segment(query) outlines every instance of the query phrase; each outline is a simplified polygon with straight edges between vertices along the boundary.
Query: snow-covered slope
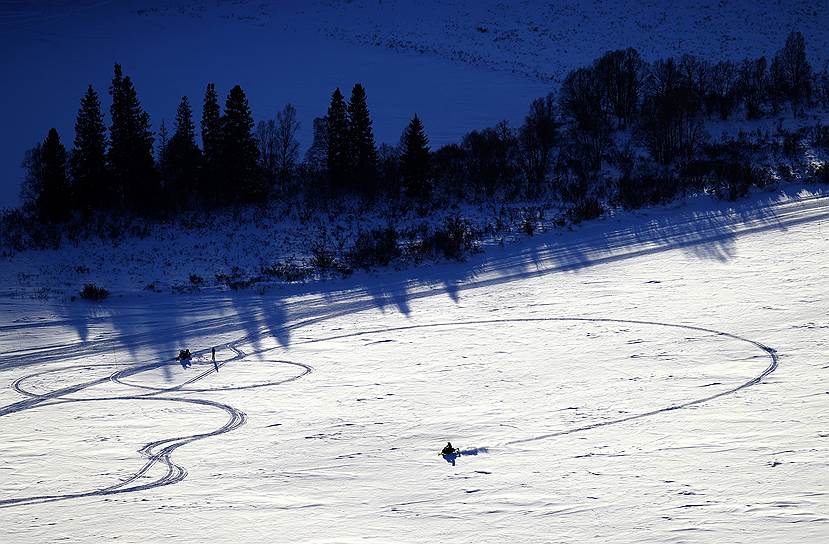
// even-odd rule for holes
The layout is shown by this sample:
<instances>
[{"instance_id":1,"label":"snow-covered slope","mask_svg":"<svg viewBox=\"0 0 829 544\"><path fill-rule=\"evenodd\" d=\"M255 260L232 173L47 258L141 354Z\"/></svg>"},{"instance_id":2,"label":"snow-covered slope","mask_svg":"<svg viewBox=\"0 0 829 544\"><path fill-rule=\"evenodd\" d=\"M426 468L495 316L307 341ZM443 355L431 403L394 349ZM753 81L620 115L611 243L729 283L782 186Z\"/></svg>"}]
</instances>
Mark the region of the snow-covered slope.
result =
<instances>
[{"instance_id":1,"label":"snow-covered slope","mask_svg":"<svg viewBox=\"0 0 829 544\"><path fill-rule=\"evenodd\" d=\"M312 119L325 113L330 94L337 85L347 91L356 81L365 84L379 142L396 143L410 115L419 113L434 146L454 141L466 132L504 120L520 123L531 100L554 90L556 80L570 69L587 63L609 49L635 46L648 59L687 52L712 59L773 55L793 29L805 35L810 60L819 68L827 61L826 2L777 0L700 2L620 1L500 2L362 0L348 1L314 0L268 2L260 0L213 1L209 0L44 1L6 0L0 4L0 68L4 83L0 88L4 124L0 131L0 207L15 204L22 172L19 166L24 151L43 138L50 127L57 127L66 145L71 144L74 119L83 92L90 83L105 97L115 61L135 80L140 99L156 125L164 118L169 126L179 99L184 94L199 106L207 82L214 81L222 94L238 83L247 91L256 118L271 118L287 101L296 105L303 126L300 135L303 145L310 144Z\"/></svg>"},{"instance_id":2,"label":"snow-covered slope","mask_svg":"<svg viewBox=\"0 0 829 544\"><path fill-rule=\"evenodd\" d=\"M829 535L829 427L827 256L829 207L826 196L802 194L774 204L716 208L702 201L598 222L570 233L555 232L491 251L466 264L445 265L377 277L360 276L325 286L323 292L203 293L196 297L136 292L96 305L10 297L0 300L0 538L3 542L68 541L418 542L446 539L485 542L821 542ZM170 358L182 346L198 352L193 366L185 369ZM463 451L451 464L436 454L448 439ZM217 346L218 373L209 361L210 346Z\"/></svg>"}]
</instances>

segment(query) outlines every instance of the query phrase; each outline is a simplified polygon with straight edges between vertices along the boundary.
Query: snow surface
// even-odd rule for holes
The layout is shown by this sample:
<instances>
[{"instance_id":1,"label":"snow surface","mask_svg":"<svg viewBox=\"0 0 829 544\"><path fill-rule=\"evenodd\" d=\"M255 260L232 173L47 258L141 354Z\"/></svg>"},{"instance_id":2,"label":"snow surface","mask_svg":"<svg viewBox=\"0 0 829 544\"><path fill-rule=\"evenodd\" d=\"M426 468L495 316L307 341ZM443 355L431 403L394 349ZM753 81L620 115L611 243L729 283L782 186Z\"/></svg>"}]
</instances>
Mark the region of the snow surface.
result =
<instances>
[{"instance_id":1,"label":"snow surface","mask_svg":"<svg viewBox=\"0 0 829 544\"><path fill-rule=\"evenodd\" d=\"M0 206L15 205L23 172L19 167L24 151L43 139L50 127L57 127L66 146L71 147L75 114L87 85L93 83L108 111L107 92L114 62L122 63L157 128L163 118L170 127L179 98L186 94L199 112L206 83L214 82L222 95L237 83L246 90L256 119L272 118L288 101L297 106L302 146L310 145L312 119L325 113L331 92L338 86L347 92L356 81L365 84L378 142L395 144L412 113L419 113L434 146L456 141L466 132L504 120L520 124L532 99L556 90L557 82L569 69L586 64L611 48L637 47L647 59L689 53L715 60L774 54L792 29L804 33L811 62L820 69L827 60L829 5L812 0L690 1L627 0L611 3L594 0L533 1L387 0L312 0L268 2L263 0L73 0L4 0L0 5L0 97L4 122L0 132Z\"/></svg>"},{"instance_id":2,"label":"snow surface","mask_svg":"<svg viewBox=\"0 0 829 544\"><path fill-rule=\"evenodd\" d=\"M555 231L489 251L461 264L446 264L257 293L210 290L193 296L126 291L96 306L53 295L44 300L8 294L0 301L0 541L339 542L419 542L447 539L501 542L823 542L829 535L829 365L827 277L829 270L829 197L805 191L781 196L760 193L737 206L701 199L590 223L571 232ZM196 352L193 366L184 370L172 357L183 346ZM448 439L463 451L451 464L436 454ZM209 361L210 346L217 346L218 373Z\"/></svg>"}]
</instances>

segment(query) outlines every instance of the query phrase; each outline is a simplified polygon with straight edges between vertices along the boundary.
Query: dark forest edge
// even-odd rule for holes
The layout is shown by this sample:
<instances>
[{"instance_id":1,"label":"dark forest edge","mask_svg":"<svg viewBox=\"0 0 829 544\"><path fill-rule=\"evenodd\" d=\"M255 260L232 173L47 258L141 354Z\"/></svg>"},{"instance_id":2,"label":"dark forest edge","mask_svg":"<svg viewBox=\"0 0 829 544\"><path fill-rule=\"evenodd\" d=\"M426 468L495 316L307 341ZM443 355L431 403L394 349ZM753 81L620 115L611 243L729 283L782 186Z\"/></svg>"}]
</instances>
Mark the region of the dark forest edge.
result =
<instances>
[{"instance_id":1,"label":"dark forest edge","mask_svg":"<svg viewBox=\"0 0 829 544\"><path fill-rule=\"evenodd\" d=\"M609 51L589 66L570 71L557 93L533 101L523 124L515 130L505 122L466 134L460 142L431 150L423 122L414 114L396 146L375 144L365 88L354 84L349 101L336 88L325 116L313 120L313 143L300 161L296 111L289 103L273 119L255 123L244 92L238 85L229 90L222 112L216 87L208 83L202 105L200 147L197 143L192 108L187 97L181 97L171 135L163 121L156 135L129 76L116 63L110 89L110 127L106 127L99 94L89 85L77 115L72 149L67 151L55 129L25 155L21 208L3 212L0 218L0 250L7 255L28 249L55 248L92 237L119 238L127 231L140 236L143 224L169 221L188 228L200 212L278 207L305 216L319 211L331 214L348 201L361 211L390 217L411 212L423 217L467 203L556 202L562 212L558 225L593 219L614 208L635 208L665 202L683 195L705 193L731 200L794 175L791 162L801 165L800 179L829 183L829 165L804 160L806 146L829 152L829 126L807 125L806 110L829 107L829 72L812 70L801 33L793 31L769 63L764 57L714 63L688 55L646 63L635 49ZM347 262L338 262L324 246L315 247L310 261L314 269L341 271L387 265L418 247L412 259L435 258L462 259L483 235L457 214L436 228L402 234L390 226L359 233L350 242ZM798 130L755 131L715 140L705 131L705 121L774 118L788 109L804 122ZM784 158L774 169L757 165L760 155ZM289 280L305 273L288 268L272 272Z\"/></svg>"}]
</instances>

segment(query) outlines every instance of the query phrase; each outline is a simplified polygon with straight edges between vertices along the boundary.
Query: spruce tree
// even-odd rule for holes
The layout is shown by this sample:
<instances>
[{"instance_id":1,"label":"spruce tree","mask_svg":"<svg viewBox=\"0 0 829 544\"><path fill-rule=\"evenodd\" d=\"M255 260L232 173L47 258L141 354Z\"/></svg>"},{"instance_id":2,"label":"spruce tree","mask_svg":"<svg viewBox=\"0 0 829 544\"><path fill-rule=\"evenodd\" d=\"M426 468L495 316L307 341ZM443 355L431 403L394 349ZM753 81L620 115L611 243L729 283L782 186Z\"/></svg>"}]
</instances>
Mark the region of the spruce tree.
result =
<instances>
[{"instance_id":1,"label":"spruce tree","mask_svg":"<svg viewBox=\"0 0 829 544\"><path fill-rule=\"evenodd\" d=\"M425 133L423 124L416 114L410 122L405 131L402 140L401 172L404 188L408 197L418 201L423 204L431 197L431 191L429 175L430 171L430 152L428 144L428 139Z\"/></svg>"},{"instance_id":2,"label":"spruce tree","mask_svg":"<svg viewBox=\"0 0 829 544\"><path fill-rule=\"evenodd\" d=\"M62 222L68 219L70 210L70 188L67 176L67 154L56 129L52 128L48 133L47 137L40 149L41 157L42 178L40 186L41 190L36 201L36 206L40 220L51 223Z\"/></svg>"},{"instance_id":3,"label":"spruce tree","mask_svg":"<svg viewBox=\"0 0 829 544\"><path fill-rule=\"evenodd\" d=\"M71 157L70 167L74 188L76 207L85 213L108 206L112 197L107 183L105 126L99 97L90 84L81 101L75 124L75 135Z\"/></svg>"},{"instance_id":4,"label":"spruce tree","mask_svg":"<svg viewBox=\"0 0 829 544\"><path fill-rule=\"evenodd\" d=\"M227 98L221 126L221 150L220 154L222 179L222 185L228 188L224 196L230 200L239 200L245 202L255 202L263 200L267 192L263 176L259 169L259 150L258 143L253 133L254 123L247 99L241 87L236 85L231 90Z\"/></svg>"},{"instance_id":5,"label":"spruce tree","mask_svg":"<svg viewBox=\"0 0 829 544\"><path fill-rule=\"evenodd\" d=\"M351 177L349 145L349 122L346 104L338 87L332 95L327 117L328 121L327 136L328 141L327 156L327 163L331 185L335 191L341 191L349 186Z\"/></svg>"},{"instance_id":6,"label":"spruce tree","mask_svg":"<svg viewBox=\"0 0 829 544\"><path fill-rule=\"evenodd\" d=\"M118 204L143 212L151 212L158 195L158 189L154 170L153 147L154 138L151 128L149 115L142 108L130 77L122 74L121 66L116 64L110 92L112 97L111 116L111 142L108 158L113 181L113 186L117 193Z\"/></svg>"},{"instance_id":7,"label":"spruce tree","mask_svg":"<svg viewBox=\"0 0 829 544\"><path fill-rule=\"evenodd\" d=\"M166 156L168 151L169 141L169 134L167 129L165 120L162 118L159 128L158 137L158 143L157 158L159 166L166 162Z\"/></svg>"},{"instance_id":8,"label":"spruce tree","mask_svg":"<svg viewBox=\"0 0 829 544\"><path fill-rule=\"evenodd\" d=\"M202 179L200 195L203 199L214 204L219 202L221 182L218 175L220 168L220 152L222 136L221 131L221 113L217 94L214 83L208 83L204 97L201 121L201 128L203 159Z\"/></svg>"},{"instance_id":9,"label":"spruce tree","mask_svg":"<svg viewBox=\"0 0 829 544\"><path fill-rule=\"evenodd\" d=\"M376 175L377 159L377 152L372 127L372 123L367 104L365 91L362 85L358 83L353 87L351 97L348 106L348 110L350 126L350 152L353 188L365 194L373 194Z\"/></svg>"},{"instance_id":10,"label":"spruce tree","mask_svg":"<svg viewBox=\"0 0 829 544\"><path fill-rule=\"evenodd\" d=\"M201 158L201 153L195 141L195 127L192 117L192 109L187 97L183 96L177 108L174 132L170 140L166 157L166 172L168 193L173 201L179 206L187 204L196 197L201 195L196 195L197 183Z\"/></svg>"},{"instance_id":11,"label":"spruce tree","mask_svg":"<svg viewBox=\"0 0 829 544\"><path fill-rule=\"evenodd\" d=\"M165 194L165 197L169 197L169 162L168 164L170 139L168 130L164 119L162 119L158 131L157 156L156 169L162 190Z\"/></svg>"}]
</instances>

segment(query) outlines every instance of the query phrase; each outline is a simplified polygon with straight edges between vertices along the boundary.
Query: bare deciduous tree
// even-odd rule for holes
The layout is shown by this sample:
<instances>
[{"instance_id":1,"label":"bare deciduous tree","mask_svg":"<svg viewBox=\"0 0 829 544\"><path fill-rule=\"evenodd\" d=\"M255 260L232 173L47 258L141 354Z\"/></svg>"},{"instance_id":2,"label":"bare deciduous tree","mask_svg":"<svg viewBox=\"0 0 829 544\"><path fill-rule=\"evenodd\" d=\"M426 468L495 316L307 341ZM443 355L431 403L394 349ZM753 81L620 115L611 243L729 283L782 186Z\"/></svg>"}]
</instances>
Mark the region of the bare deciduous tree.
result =
<instances>
[{"instance_id":1,"label":"bare deciduous tree","mask_svg":"<svg viewBox=\"0 0 829 544\"><path fill-rule=\"evenodd\" d=\"M522 165L528 184L527 192L532 196L536 196L551 169L552 161L552 152L558 140L558 132L559 124L556 118L554 96L550 94L545 97L534 100L530 106L530 110L519 132L519 143Z\"/></svg>"},{"instance_id":2,"label":"bare deciduous tree","mask_svg":"<svg viewBox=\"0 0 829 544\"><path fill-rule=\"evenodd\" d=\"M296 110L292 104L288 104L277 114L275 132L275 165L278 180L284 190L287 184L294 174L299 154L299 143L296 136L301 125L297 119Z\"/></svg>"}]
</instances>

